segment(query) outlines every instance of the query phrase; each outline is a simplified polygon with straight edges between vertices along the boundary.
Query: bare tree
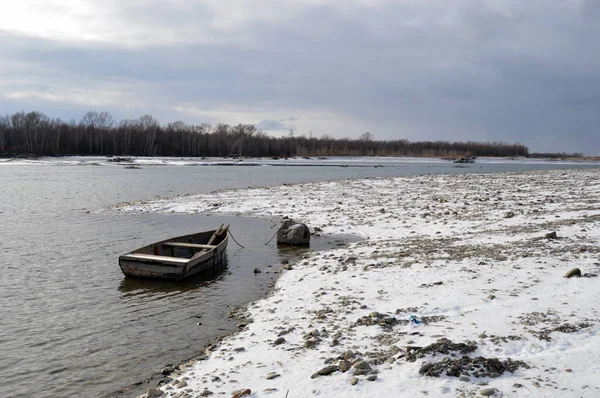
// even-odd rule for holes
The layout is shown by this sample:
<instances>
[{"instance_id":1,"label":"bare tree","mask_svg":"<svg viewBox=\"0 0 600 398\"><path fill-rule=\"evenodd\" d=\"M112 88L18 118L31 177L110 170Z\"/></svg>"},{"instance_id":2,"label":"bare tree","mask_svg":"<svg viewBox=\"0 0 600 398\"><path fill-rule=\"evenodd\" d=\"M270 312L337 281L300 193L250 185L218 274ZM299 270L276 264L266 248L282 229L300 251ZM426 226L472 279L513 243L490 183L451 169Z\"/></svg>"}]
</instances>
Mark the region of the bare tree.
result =
<instances>
[{"instance_id":1,"label":"bare tree","mask_svg":"<svg viewBox=\"0 0 600 398\"><path fill-rule=\"evenodd\" d=\"M360 135L359 139L366 142L371 141L374 139L374 134L370 132L364 132L364 133Z\"/></svg>"}]
</instances>

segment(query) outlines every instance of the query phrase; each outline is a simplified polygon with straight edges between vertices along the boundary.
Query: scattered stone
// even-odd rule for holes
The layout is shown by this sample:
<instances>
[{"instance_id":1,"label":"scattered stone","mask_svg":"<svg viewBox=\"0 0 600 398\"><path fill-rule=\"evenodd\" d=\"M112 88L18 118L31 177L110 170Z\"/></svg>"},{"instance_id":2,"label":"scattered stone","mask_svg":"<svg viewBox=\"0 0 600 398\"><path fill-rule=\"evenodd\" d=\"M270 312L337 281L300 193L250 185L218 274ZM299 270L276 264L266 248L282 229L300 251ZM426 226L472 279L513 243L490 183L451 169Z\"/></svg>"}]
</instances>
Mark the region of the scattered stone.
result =
<instances>
[{"instance_id":1,"label":"scattered stone","mask_svg":"<svg viewBox=\"0 0 600 398\"><path fill-rule=\"evenodd\" d=\"M496 391L496 389L494 388L484 388L486 389L481 389L479 392L480 395L485 396L490 396L495 395Z\"/></svg>"},{"instance_id":2,"label":"scattered stone","mask_svg":"<svg viewBox=\"0 0 600 398\"><path fill-rule=\"evenodd\" d=\"M174 372L174 368L170 366L166 366L161 370L161 374L166 376L169 375Z\"/></svg>"},{"instance_id":3,"label":"scattered stone","mask_svg":"<svg viewBox=\"0 0 600 398\"><path fill-rule=\"evenodd\" d=\"M284 337L280 337L276 339L273 344L275 345L279 345L287 341L286 340Z\"/></svg>"},{"instance_id":4,"label":"scattered stone","mask_svg":"<svg viewBox=\"0 0 600 398\"><path fill-rule=\"evenodd\" d=\"M351 377L349 380L350 384L352 385L356 385L358 383L359 379L356 377Z\"/></svg>"},{"instance_id":5,"label":"scattered stone","mask_svg":"<svg viewBox=\"0 0 600 398\"><path fill-rule=\"evenodd\" d=\"M512 387L517 388L521 388L523 385L519 383L516 383L512 385L514 386Z\"/></svg>"},{"instance_id":6,"label":"scattered stone","mask_svg":"<svg viewBox=\"0 0 600 398\"><path fill-rule=\"evenodd\" d=\"M477 349L477 344L467 341L467 343L454 343L450 340L446 338L440 338L434 343L423 348L413 347L407 348L407 353L406 357L409 362L415 362L417 358L426 355L439 353L447 355L454 351L457 351L461 354L471 353Z\"/></svg>"},{"instance_id":7,"label":"scattered stone","mask_svg":"<svg viewBox=\"0 0 600 398\"><path fill-rule=\"evenodd\" d=\"M546 233L544 237L546 239L555 239L557 238L557 234L554 230L553 232Z\"/></svg>"},{"instance_id":8,"label":"scattered stone","mask_svg":"<svg viewBox=\"0 0 600 398\"><path fill-rule=\"evenodd\" d=\"M187 386L188 385L186 381L184 380L180 381L174 386L177 388L183 388Z\"/></svg>"},{"instance_id":9,"label":"scattered stone","mask_svg":"<svg viewBox=\"0 0 600 398\"><path fill-rule=\"evenodd\" d=\"M349 370L352 366L352 365L349 361L345 360L340 360L338 364L339 368L339 369L341 372L345 372Z\"/></svg>"},{"instance_id":10,"label":"scattered stone","mask_svg":"<svg viewBox=\"0 0 600 398\"><path fill-rule=\"evenodd\" d=\"M495 295L491 294L487 297L489 300L493 300L497 297Z\"/></svg>"},{"instance_id":11,"label":"scattered stone","mask_svg":"<svg viewBox=\"0 0 600 398\"><path fill-rule=\"evenodd\" d=\"M250 389L241 389L243 390L238 390L233 392L231 398L240 398L246 395L251 395L251 393L252 393Z\"/></svg>"},{"instance_id":12,"label":"scattered stone","mask_svg":"<svg viewBox=\"0 0 600 398\"><path fill-rule=\"evenodd\" d=\"M158 388L154 387L147 389L146 396L149 398L158 398L163 396L164 392Z\"/></svg>"},{"instance_id":13,"label":"scattered stone","mask_svg":"<svg viewBox=\"0 0 600 398\"><path fill-rule=\"evenodd\" d=\"M380 326L385 329L390 329L395 325L402 322L394 317L393 317L373 311L368 316L364 316L358 319L355 323L355 325L360 326L371 326L376 325ZM408 324L408 321L403 322Z\"/></svg>"},{"instance_id":14,"label":"scattered stone","mask_svg":"<svg viewBox=\"0 0 600 398\"><path fill-rule=\"evenodd\" d=\"M347 350L342 356L342 358L347 360L354 359L356 355L355 354L352 350Z\"/></svg>"},{"instance_id":15,"label":"scattered stone","mask_svg":"<svg viewBox=\"0 0 600 398\"><path fill-rule=\"evenodd\" d=\"M511 218L515 217L515 213L511 211L504 213L504 218Z\"/></svg>"},{"instance_id":16,"label":"scattered stone","mask_svg":"<svg viewBox=\"0 0 600 398\"><path fill-rule=\"evenodd\" d=\"M580 277L582 276L581 270L578 268L573 268L565 274L565 278L570 278L575 276Z\"/></svg>"},{"instance_id":17,"label":"scattered stone","mask_svg":"<svg viewBox=\"0 0 600 398\"><path fill-rule=\"evenodd\" d=\"M269 380L279 377L280 377L280 374L279 374L275 372L269 372L271 373L267 374L266 379Z\"/></svg>"},{"instance_id":18,"label":"scattered stone","mask_svg":"<svg viewBox=\"0 0 600 398\"><path fill-rule=\"evenodd\" d=\"M468 382L470 381L470 377L466 375L461 375L460 377L459 375L459 380L464 382Z\"/></svg>"},{"instance_id":19,"label":"scattered stone","mask_svg":"<svg viewBox=\"0 0 600 398\"><path fill-rule=\"evenodd\" d=\"M522 367L530 368L525 362L519 360L515 361L511 359L501 360L498 358L489 358L481 357L471 358L464 355L460 358L454 359L447 357L438 362L428 362L424 363L419 370L419 373L426 376L439 377L445 374L449 376L458 377L462 375L471 375L475 377L489 377L490 374L495 373L501 375L506 371L513 372Z\"/></svg>"},{"instance_id":20,"label":"scattered stone","mask_svg":"<svg viewBox=\"0 0 600 398\"><path fill-rule=\"evenodd\" d=\"M304 346L305 348L309 348L310 349L315 348L318 342L317 340L311 340L313 339L305 341Z\"/></svg>"},{"instance_id":21,"label":"scattered stone","mask_svg":"<svg viewBox=\"0 0 600 398\"><path fill-rule=\"evenodd\" d=\"M284 270L292 270L293 268L293 266L291 264L287 263L288 264L284 264L281 268Z\"/></svg>"},{"instance_id":22,"label":"scattered stone","mask_svg":"<svg viewBox=\"0 0 600 398\"><path fill-rule=\"evenodd\" d=\"M296 329L294 327L290 327L290 328L283 330L278 333L278 336L282 336L291 332Z\"/></svg>"},{"instance_id":23,"label":"scattered stone","mask_svg":"<svg viewBox=\"0 0 600 398\"><path fill-rule=\"evenodd\" d=\"M369 381L375 381L377 379L377 375L370 375L368 376L367 376L366 380Z\"/></svg>"},{"instance_id":24,"label":"scattered stone","mask_svg":"<svg viewBox=\"0 0 600 398\"><path fill-rule=\"evenodd\" d=\"M241 352L245 351L245 348L243 347L237 347L232 350L235 352Z\"/></svg>"},{"instance_id":25,"label":"scattered stone","mask_svg":"<svg viewBox=\"0 0 600 398\"><path fill-rule=\"evenodd\" d=\"M206 397L210 396L214 394L213 392L207 389L205 389L205 391L204 389L200 395L202 397Z\"/></svg>"},{"instance_id":26,"label":"scattered stone","mask_svg":"<svg viewBox=\"0 0 600 398\"><path fill-rule=\"evenodd\" d=\"M353 364L354 370L354 374L357 375L361 375L369 373L372 369L369 363L363 360L358 360Z\"/></svg>"},{"instance_id":27,"label":"scattered stone","mask_svg":"<svg viewBox=\"0 0 600 398\"><path fill-rule=\"evenodd\" d=\"M314 329L309 332L309 334L310 336L315 337L319 337L320 335L320 333L318 329Z\"/></svg>"},{"instance_id":28,"label":"scattered stone","mask_svg":"<svg viewBox=\"0 0 600 398\"><path fill-rule=\"evenodd\" d=\"M583 323L575 324L565 323L556 327L548 329L544 329L540 331L534 331L530 330L531 333L540 340L551 341L550 333L554 332L567 333L573 333L585 328L592 326L590 323L581 322Z\"/></svg>"},{"instance_id":29,"label":"scattered stone","mask_svg":"<svg viewBox=\"0 0 600 398\"><path fill-rule=\"evenodd\" d=\"M257 274L262 272L260 269L256 268L255 267L253 271L256 275Z\"/></svg>"},{"instance_id":30,"label":"scattered stone","mask_svg":"<svg viewBox=\"0 0 600 398\"><path fill-rule=\"evenodd\" d=\"M339 367L336 365L330 365L320 370L312 375L311 378L317 378L315 377L330 375L330 374L339 370Z\"/></svg>"}]
</instances>

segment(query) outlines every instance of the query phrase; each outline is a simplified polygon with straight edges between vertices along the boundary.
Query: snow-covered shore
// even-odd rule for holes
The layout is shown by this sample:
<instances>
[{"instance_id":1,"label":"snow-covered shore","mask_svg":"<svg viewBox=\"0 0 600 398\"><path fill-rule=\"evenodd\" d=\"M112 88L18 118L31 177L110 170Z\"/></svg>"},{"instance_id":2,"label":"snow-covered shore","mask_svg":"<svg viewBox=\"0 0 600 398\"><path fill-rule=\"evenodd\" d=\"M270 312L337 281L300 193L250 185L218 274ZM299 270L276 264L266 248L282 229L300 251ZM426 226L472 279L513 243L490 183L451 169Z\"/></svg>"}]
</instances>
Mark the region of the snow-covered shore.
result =
<instances>
[{"instance_id":1,"label":"snow-covered shore","mask_svg":"<svg viewBox=\"0 0 600 398\"><path fill-rule=\"evenodd\" d=\"M227 191L123 205L119 211L180 212L221 212L260 216L288 216L322 229L324 234L359 234L366 239L331 251L314 253L283 272L272 295L249 306L244 315L251 321L198 359L171 374L172 381L148 394L167 397L229 396L249 388L251 397L368 397L465 396L600 397L599 280L600 258L600 169L486 174L423 175L381 179L335 181ZM576 267L582 271L582 277L564 278L566 272ZM409 320L414 315L418 323Z\"/></svg>"}]
</instances>

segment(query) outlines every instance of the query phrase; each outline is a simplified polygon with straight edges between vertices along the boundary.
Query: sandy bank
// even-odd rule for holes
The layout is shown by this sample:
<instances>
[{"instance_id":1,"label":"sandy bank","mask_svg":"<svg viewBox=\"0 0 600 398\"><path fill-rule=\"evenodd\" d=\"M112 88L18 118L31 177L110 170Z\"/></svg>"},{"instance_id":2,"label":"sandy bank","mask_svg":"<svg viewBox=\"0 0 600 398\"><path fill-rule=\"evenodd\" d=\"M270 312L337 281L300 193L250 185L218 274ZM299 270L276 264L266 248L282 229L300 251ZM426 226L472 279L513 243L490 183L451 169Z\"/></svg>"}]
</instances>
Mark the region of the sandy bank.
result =
<instances>
[{"instance_id":1,"label":"sandy bank","mask_svg":"<svg viewBox=\"0 0 600 398\"><path fill-rule=\"evenodd\" d=\"M501 396L600 396L598 322L600 257L600 169L491 174L430 175L303 184L221 192L124 206L120 211L185 212L212 211L267 216L288 215L329 233L357 233L368 239L343 248L313 254L283 273L273 295L250 306L247 315L254 321L196 362L173 374L173 382L160 388L168 397L230 396L239 390L251 389L251 397L330 397ZM565 279L565 273L576 266L584 276ZM556 231L556 239L545 236ZM409 321L413 314L419 323Z\"/></svg>"}]
</instances>

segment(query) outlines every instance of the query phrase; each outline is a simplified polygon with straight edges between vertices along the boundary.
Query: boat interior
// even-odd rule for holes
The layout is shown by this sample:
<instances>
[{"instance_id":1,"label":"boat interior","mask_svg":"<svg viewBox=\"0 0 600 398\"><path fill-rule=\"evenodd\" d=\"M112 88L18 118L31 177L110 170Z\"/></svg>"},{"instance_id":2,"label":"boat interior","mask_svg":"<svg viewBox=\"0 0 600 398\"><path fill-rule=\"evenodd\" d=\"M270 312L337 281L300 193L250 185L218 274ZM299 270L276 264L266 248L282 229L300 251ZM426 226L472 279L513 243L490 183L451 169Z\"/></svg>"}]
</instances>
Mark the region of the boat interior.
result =
<instances>
[{"instance_id":1,"label":"boat interior","mask_svg":"<svg viewBox=\"0 0 600 398\"><path fill-rule=\"evenodd\" d=\"M128 257L133 258L161 260L165 260L184 263L207 252L216 247L227 237L227 228L220 228L214 231L201 232L201 233L183 236L162 241L145 246L127 255Z\"/></svg>"}]
</instances>

